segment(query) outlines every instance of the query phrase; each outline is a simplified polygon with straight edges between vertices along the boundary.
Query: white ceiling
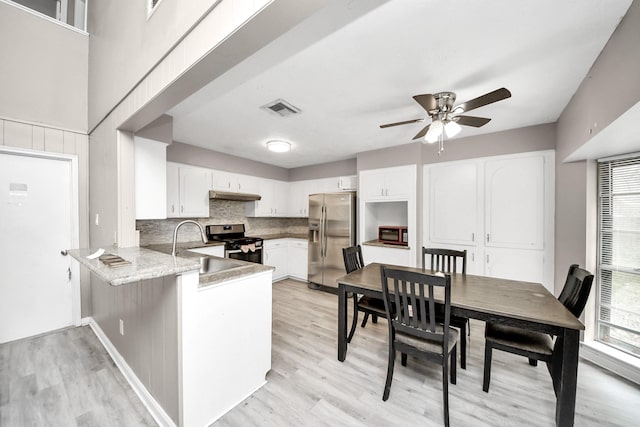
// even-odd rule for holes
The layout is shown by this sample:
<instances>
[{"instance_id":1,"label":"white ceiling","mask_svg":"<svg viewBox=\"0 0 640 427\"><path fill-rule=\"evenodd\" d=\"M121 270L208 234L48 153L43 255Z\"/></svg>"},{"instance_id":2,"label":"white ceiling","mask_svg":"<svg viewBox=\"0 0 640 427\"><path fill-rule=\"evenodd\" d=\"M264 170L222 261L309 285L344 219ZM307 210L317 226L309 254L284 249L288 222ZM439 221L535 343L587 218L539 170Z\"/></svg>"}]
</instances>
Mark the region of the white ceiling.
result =
<instances>
[{"instance_id":1,"label":"white ceiling","mask_svg":"<svg viewBox=\"0 0 640 427\"><path fill-rule=\"evenodd\" d=\"M284 36L267 47L261 54L277 53L285 59L274 64L250 59L168 111L174 118L174 140L287 168L316 164L355 157L356 153L407 143L429 121L380 130L380 124L425 117L426 113L411 97L416 94L454 91L460 103L503 86L512 91L512 98L474 110L470 115L489 117L493 121L481 128L464 127L459 138L556 121L627 10L632 0L448 0L391 0L291 55L282 54L291 44L291 37ZM263 105L282 97L303 111L300 115L282 118L259 108ZM290 153L278 154L267 152L265 142L272 139L282 139L292 142ZM294 29L296 38L318 31L318 22ZM371 0L339 1L345 8ZM333 6L331 13L341 13L342 8ZM220 91L220 84L230 82Z\"/></svg>"}]
</instances>

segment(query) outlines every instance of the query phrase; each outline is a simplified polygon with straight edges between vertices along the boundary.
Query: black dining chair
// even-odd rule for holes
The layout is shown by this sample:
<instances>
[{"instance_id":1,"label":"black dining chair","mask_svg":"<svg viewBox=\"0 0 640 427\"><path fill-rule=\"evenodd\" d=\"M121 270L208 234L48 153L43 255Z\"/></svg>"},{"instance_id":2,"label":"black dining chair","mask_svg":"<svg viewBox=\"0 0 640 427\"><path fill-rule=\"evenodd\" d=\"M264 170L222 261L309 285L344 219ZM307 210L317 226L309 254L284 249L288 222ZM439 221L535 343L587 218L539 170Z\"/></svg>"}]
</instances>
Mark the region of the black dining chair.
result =
<instances>
[{"instance_id":1,"label":"black dining chair","mask_svg":"<svg viewBox=\"0 0 640 427\"><path fill-rule=\"evenodd\" d=\"M555 344L552 337L546 334L493 322L487 322L485 328L485 348L483 386L483 391L488 392L490 383L492 355L492 350L495 349L528 357L530 365L536 366L538 361L544 361L550 371L554 350L561 338L556 338ZM580 317L588 299L594 276L586 270L580 268L576 263L570 266L564 287L558 299L576 318Z\"/></svg>"},{"instance_id":2,"label":"black dining chair","mask_svg":"<svg viewBox=\"0 0 640 427\"><path fill-rule=\"evenodd\" d=\"M364 312L364 318L361 325L364 329L369 316L371 314L373 323L377 323L377 318L380 317L386 318L386 314L383 300L379 298L364 296L359 296L353 293L353 319L351 329L347 338L347 342L350 342L355 332L357 325L359 312ZM363 259L361 245L343 248L343 258L346 272L350 273L364 267L364 263Z\"/></svg>"},{"instance_id":3,"label":"black dining chair","mask_svg":"<svg viewBox=\"0 0 640 427\"><path fill-rule=\"evenodd\" d=\"M389 268L381 266L382 287L389 328L389 347L387 375L383 395L383 401L388 401L393 375L396 350L402 353L402 365L406 367L406 355L410 354L428 361L442 365L442 384L444 408L444 424L449 427L448 383L450 378L452 384L456 384L456 355L458 331L450 327L451 295L451 275L441 273L436 275ZM444 294L444 314L443 323L437 322L435 314L436 293ZM394 307L395 313L390 310Z\"/></svg>"},{"instance_id":4,"label":"black dining chair","mask_svg":"<svg viewBox=\"0 0 640 427\"><path fill-rule=\"evenodd\" d=\"M460 269L462 274L466 274L467 254L466 250L461 251L455 250L435 248L428 248L422 247L422 268L427 268L426 257L430 256L430 269L436 271L447 273L458 273ZM469 319L461 316L451 315L450 325L460 329L460 363L462 369L466 369L467 337L469 330ZM442 321L442 309L436 312L439 321ZM460 268L458 268L458 261L460 261Z\"/></svg>"}]
</instances>

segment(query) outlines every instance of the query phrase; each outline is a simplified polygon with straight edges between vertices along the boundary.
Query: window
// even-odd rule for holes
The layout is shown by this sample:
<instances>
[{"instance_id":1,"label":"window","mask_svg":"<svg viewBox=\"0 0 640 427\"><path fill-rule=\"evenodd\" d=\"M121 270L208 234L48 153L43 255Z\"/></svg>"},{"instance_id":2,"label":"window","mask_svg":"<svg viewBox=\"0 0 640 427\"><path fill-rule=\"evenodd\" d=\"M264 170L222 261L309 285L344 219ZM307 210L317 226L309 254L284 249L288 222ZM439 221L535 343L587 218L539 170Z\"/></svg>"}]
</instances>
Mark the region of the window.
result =
<instances>
[{"instance_id":1,"label":"window","mask_svg":"<svg viewBox=\"0 0 640 427\"><path fill-rule=\"evenodd\" d=\"M84 31L86 27L86 0L10 0L9 3L13 3L20 6L24 9L33 11Z\"/></svg>"},{"instance_id":2,"label":"window","mask_svg":"<svg viewBox=\"0 0 640 427\"><path fill-rule=\"evenodd\" d=\"M597 321L597 340L626 352L640 357L640 156L599 162L599 235Z\"/></svg>"}]
</instances>

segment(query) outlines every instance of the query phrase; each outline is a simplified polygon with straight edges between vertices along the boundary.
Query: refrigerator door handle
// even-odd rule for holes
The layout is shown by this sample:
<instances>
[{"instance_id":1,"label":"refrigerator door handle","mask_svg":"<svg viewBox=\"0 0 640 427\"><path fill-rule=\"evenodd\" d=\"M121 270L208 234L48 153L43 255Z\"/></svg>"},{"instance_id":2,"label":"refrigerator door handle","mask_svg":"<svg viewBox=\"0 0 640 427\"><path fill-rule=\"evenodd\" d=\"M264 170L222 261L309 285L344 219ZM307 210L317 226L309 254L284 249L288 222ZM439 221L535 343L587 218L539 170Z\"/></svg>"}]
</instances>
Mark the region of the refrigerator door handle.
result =
<instances>
[{"instance_id":1,"label":"refrigerator door handle","mask_svg":"<svg viewBox=\"0 0 640 427\"><path fill-rule=\"evenodd\" d=\"M320 244L320 258L324 258L325 254L324 237L325 230L324 215L325 205L321 206L320 225L320 232L319 236Z\"/></svg>"},{"instance_id":2,"label":"refrigerator door handle","mask_svg":"<svg viewBox=\"0 0 640 427\"><path fill-rule=\"evenodd\" d=\"M327 247L328 243L327 238L327 207L326 204L323 208L324 212L323 217L323 229L324 227L323 237L324 239L322 244L324 248L324 256L326 259L327 253Z\"/></svg>"}]
</instances>

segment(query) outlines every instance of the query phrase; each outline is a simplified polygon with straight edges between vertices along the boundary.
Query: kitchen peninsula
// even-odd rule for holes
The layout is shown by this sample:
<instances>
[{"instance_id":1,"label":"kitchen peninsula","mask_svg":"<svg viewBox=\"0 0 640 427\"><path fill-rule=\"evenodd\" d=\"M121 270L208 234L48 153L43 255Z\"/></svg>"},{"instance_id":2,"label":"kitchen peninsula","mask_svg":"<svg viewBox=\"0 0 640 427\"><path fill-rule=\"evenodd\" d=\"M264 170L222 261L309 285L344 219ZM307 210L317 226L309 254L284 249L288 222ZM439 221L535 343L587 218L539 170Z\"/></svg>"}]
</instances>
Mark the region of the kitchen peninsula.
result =
<instances>
[{"instance_id":1,"label":"kitchen peninsula","mask_svg":"<svg viewBox=\"0 0 640 427\"><path fill-rule=\"evenodd\" d=\"M88 322L125 376L160 425L197 426L209 425L265 383L265 376L271 367L271 294L272 268L261 264L248 263L193 253L183 249L175 256L145 248L111 248L105 251L125 260L119 267L109 267L98 259L87 259L96 249L81 249L68 251L71 256L91 272L91 315Z\"/></svg>"}]
</instances>

